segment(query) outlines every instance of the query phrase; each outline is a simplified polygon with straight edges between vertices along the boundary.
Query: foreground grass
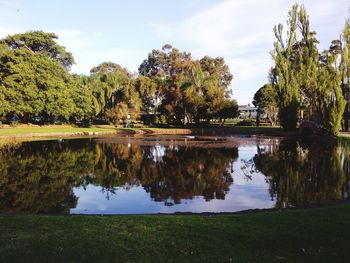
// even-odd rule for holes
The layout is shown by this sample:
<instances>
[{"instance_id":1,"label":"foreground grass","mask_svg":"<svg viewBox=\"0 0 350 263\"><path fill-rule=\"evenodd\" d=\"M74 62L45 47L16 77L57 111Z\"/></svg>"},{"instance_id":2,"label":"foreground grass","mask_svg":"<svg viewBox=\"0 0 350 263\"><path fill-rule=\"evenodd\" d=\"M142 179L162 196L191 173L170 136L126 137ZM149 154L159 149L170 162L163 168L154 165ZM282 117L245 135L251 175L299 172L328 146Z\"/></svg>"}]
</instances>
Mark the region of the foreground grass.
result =
<instances>
[{"instance_id":1,"label":"foreground grass","mask_svg":"<svg viewBox=\"0 0 350 263\"><path fill-rule=\"evenodd\" d=\"M176 215L110 216L106 217L90 216L0 216L0 262L7 262L231 262L348 262L350 255L350 204L321 208L266 212L247 214L223 215Z\"/></svg>"}]
</instances>

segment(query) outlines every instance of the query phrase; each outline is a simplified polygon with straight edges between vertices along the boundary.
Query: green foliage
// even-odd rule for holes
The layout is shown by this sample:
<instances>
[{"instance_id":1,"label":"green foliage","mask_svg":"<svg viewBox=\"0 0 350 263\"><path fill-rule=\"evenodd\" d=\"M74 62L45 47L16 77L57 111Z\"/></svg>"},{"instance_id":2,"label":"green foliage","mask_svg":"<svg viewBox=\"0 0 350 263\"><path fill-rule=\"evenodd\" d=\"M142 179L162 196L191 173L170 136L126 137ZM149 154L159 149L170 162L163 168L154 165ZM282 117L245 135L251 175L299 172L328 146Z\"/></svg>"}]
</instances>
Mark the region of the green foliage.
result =
<instances>
[{"instance_id":1,"label":"green foliage","mask_svg":"<svg viewBox=\"0 0 350 263\"><path fill-rule=\"evenodd\" d=\"M232 76L223 58L211 58L207 56L198 61L193 60L190 53L182 52L175 48L169 45L165 45L161 50L153 50L139 67L139 71L140 75L150 78L159 86L158 90L156 91L157 97L161 98L161 102L158 111L167 117L168 122L178 124L185 124L194 122L199 123L202 119L209 123L211 119L215 117L225 100L229 98L230 92L228 87L232 79Z\"/></svg>"},{"instance_id":2,"label":"green foliage","mask_svg":"<svg viewBox=\"0 0 350 263\"><path fill-rule=\"evenodd\" d=\"M341 37L341 41L337 42L336 49L334 49L339 51L339 43L340 45L341 60L339 67L341 78L341 87L343 96L346 101L346 105L344 115L344 127L345 131L348 131L349 127L350 111L349 113L350 97L350 18L348 18L345 23Z\"/></svg>"},{"instance_id":3,"label":"green foliage","mask_svg":"<svg viewBox=\"0 0 350 263\"><path fill-rule=\"evenodd\" d=\"M292 130L296 129L297 125L300 96L297 80L295 77L296 71L293 64L293 60L289 59L292 57L293 46L296 42L297 19L298 13L298 6L294 5L292 9L289 13L287 39L283 41L283 28L282 23L274 27L274 32L276 39L274 46L274 50L271 54L275 64L274 68L272 71L272 83L276 89L278 108L279 106L279 117L282 127L286 130Z\"/></svg>"},{"instance_id":4,"label":"green foliage","mask_svg":"<svg viewBox=\"0 0 350 263\"><path fill-rule=\"evenodd\" d=\"M236 126L255 126L256 123L254 119L252 118L246 118L236 123Z\"/></svg>"},{"instance_id":5,"label":"green foliage","mask_svg":"<svg viewBox=\"0 0 350 263\"><path fill-rule=\"evenodd\" d=\"M344 95L344 85L341 85L342 68L337 65L338 55L341 51L340 41L333 41L330 50L326 50L320 56L317 46L318 42L315 37L316 32L310 30L310 25L309 18L304 7L295 4L289 13L287 39L283 42L283 27L281 24L274 28L276 39L272 55L275 65L270 74L271 82L276 92L276 99L279 110L279 118L282 127L287 130L294 130L301 121L306 120L313 121L324 129L329 134L333 135L337 134L341 126L341 119L344 111L345 105L342 95L342 89ZM257 93L257 97L261 96Z\"/></svg>"},{"instance_id":6,"label":"green foliage","mask_svg":"<svg viewBox=\"0 0 350 263\"><path fill-rule=\"evenodd\" d=\"M48 33L41 31L29 31L29 32L18 34L8 36L0 41L0 45L4 45L7 49L14 50L25 49L35 54L39 53L45 57L49 59L53 59L58 61L68 70L74 62L74 59L71 53L67 52L64 47L57 44L55 40L58 39L57 35L53 33Z\"/></svg>"},{"instance_id":7,"label":"green foliage","mask_svg":"<svg viewBox=\"0 0 350 263\"><path fill-rule=\"evenodd\" d=\"M279 108L279 115L280 123L283 128L288 131L292 131L296 129L298 121L298 114L299 106L300 106L299 102L296 98L292 98L294 99L292 100L280 107Z\"/></svg>"},{"instance_id":8,"label":"green foliage","mask_svg":"<svg viewBox=\"0 0 350 263\"><path fill-rule=\"evenodd\" d=\"M127 117L128 115L128 105L122 102L117 104L112 108L107 110L106 113L106 118L110 121L114 123L115 125L120 124L122 124Z\"/></svg>"},{"instance_id":9,"label":"green foliage","mask_svg":"<svg viewBox=\"0 0 350 263\"><path fill-rule=\"evenodd\" d=\"M70 117L78 118L89 116L92 110L89 101L86 89L79 86L77 80L65 69L74 62L70 54L65 52L63 47L57 45L54 41L55 35L47 33L41 32L31 32L10 36L0 41L4 45L8 45L0 52L0 115L15 116L19 117L22 122L28 122L33 116L40 116L43 120L50 121L59 119L67 122Z\"/></svg>"},{"instance_id":10,"label":"green foliage","mask_svg":"<svg viewBox=\"0 0 350 263\"><path fill-rule=\"evenodd\" d=\"M236 101L234 100L225 100L222 104L217 112L215 113L215 117L219 118L222 123L222 125L224 124L226 119L231 119L235 118L239 116L238 105Z\"/></svg>"},{"instance_id":11,"label":"green foliage","mask_svg":"<svg viewBox=\"0 0 350 263\"><path fill-rule=\"evenodd\" d=\"M0 40L0 115L2 119L7 118L8 120L14 116L19 118L21 122L29 122L33 118L40 118L42 122L68 121L77 122L94 118L98 120L111 120L116 123L127 113L134 119L138 119L141 111L147 114L151 113L164 115L167 123L183 124L187 122L199 122L204 120L207 122L216 117L223 119L234 114L228 106L229 87L232 77L223 58L211 58L207 56L198 61L192 59L190 53L182 52L166 44L161 51L153 50L140 66L139 70L140 76L136 77L125 68L113 62L104 62L90 70L90 76L71 74L68 71L74 61L72 54L56 43L57 37L54 33L48 33L41 31L31 31L24 33L12 35Z\"/></svg>"},{"instance_id":12,"label":"green foliage","mask_svg":"<svg viewBox=\"0 0 350 263\"><path fill-rule=\"evenodd\" d=\"M333 66L334 61L337 60L335 56L325 52L327 59L320 69L318 80L319 85L318 88L319 91L317 101L318 108L320 109L320 121L321 127L325 129L329 134L333 135L337 135L341 127L342 118L346 103L342 95L341 84L341 77L336 67Z\"/></svg>"},{"instance_id":13,"label":"green foliage","mask_svg":"<svg viewBox=\"0 0 350 263\"><path fill-rule=\"evenodd\" d=\"M118 118L111 116L116 116L116 112L119 112L117 105L122 103L128 107L128 111L134 117L138 116L142 102L137 91L134 87L132 74L126 69L117 64L110 62L104 62L91 70L91 76L88 84L92 94L92 100L96 114L102 118L111 119L116 122Z\"/></svg>"},{"instance_id":14,"label":"green foliage","mask_svg":"<svg viewBox=\"0 0 350 263\"><path fill-rule=\"evenodd\" d=\"M253 105L258 108L258 116L260 117L261 114L265 113L271 124L273 126L275 125L277 121L278 109L276 98L277 94L276 95L276 91L274 88L271 84L266 84L258 90L255 94L253 100Z\"/></svg>"},{"instance_id":15,"label":"green foliage","mask_svg":"<svg viewBox=\"0 0 350 263\"><path fill-rule=\"evenodd\" d=\"M157 84L153 79L149 78L142 75L135 79L134 84L135 91L137 92L140 99L141 99L142 105L142 110L146 113L154 113L157 100Z\"/></svg>"}]
</instances>

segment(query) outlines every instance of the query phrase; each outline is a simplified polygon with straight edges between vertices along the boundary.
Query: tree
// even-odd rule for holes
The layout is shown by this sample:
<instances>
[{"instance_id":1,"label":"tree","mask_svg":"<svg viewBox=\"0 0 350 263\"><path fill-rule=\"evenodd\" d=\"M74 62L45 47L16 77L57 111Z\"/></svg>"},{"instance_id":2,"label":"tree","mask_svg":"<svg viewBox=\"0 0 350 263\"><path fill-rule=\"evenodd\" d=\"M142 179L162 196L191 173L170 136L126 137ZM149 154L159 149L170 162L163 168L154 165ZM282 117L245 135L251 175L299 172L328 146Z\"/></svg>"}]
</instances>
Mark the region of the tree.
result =
<instances>
[{"instance_id":1,"label":"tree","mask_svg":"<svg viewBox=\"0 0 350 263\"><path fill-rule=\"evenodd\" d=\"M350 114L349 110L350 100L350 18L348 18L345 23L342 34L340 43L341 53L341 61L339 67L340 72L341 76L341 87L343 96L346 101L346 105L344 115L344 127L345 131L349 131L349 124ZM339 42L337 42L337 49L335 50L339 50Z\"/></svg>"},{"instance_id":2,"label":"tree","mask_svg":"<svg viewBox=\"0 0 350 263\"><path fill-rule=\"evenodd\" d=\"M84 75L72 74L73 83L71 87L72 92L74 92L73 97L74 102L76 106L75 112L71 115L75 120L79 119L90 120L96 113L98 109L97 104L91 90L88 85L89 81L89 77Z\"/></svg>"},{"instance_id":3,"label":"tree","mask_svg":"<svg viewBox=\"0 0 350 263\"><path fill-rule=\"evenodd\" d=\"M0 100L1 114L10 117L14 115L20 118L22 122L29 122L32 117L39 116L46 121L52 121L59 119L66 122L71 117L79 118L89 114L91 108L84 90L80 88L59 59L54 59L48 55L44 48L38 51L34 51L30 49L22 47L17 48L10 46L6 46L9 39L17 39L21 34L13 36L9 36L5 39L0 40L4 47L1 51L0 56L0 85L1 93ZM29 46L38 48L29 32L23 41L27 41ZM64 50L63 46L60 50ZM45 33L40 34L45 36Z\"/></svg>"},{"instance_id":4,"label":"tree","mask_svg":"<svg viewBox=\"0 0 350 263\"><path fill-rule=\"evenodd\" d=\"M274 27L274 32L276 39L274 46L274 50L271 54L274 61L275 65L271 73L271 81L276 91L277 97L276 95L279 111L279 117L281 125L285 130L296 130L298 119L298 112L301 98L298 87L297 78L295 78L296 70L291 59L292 55L293 47L296 42L297 19L298 13L298 5L294 5L290 11L289 11L287 39L283 41L283 28L282 23Z\"/></svg>"},{"instance_id":5,"label":"tree","mask_svg":"<svg viewBox=\"0 0 350 263\"><path fill-rule=\"evenodd\" d=\"M140 99L141 99L142 105L142 110L146 113L151 113L149 112L155 113L155 109L157 102L158 95L157 90L157 85L155 81L148 77L142 76L140 76L135 79L134 84L135 91L137 92Z\"/></svg>"},{"instance_id":6,"label":"tree","mask_svg":"<svg viewBox=\"0 0 350 263\"><path fill-rule=\"evenodd\" d=\"M151 78L157 83L160 90L159 92L161 99L161 104L158 110L167 117L169 123L182 124L184 116L183 94L181 91L181 87L186 80L187 76L186 74L190 71L193 63L190 53L182 52L170 45L164 45L162 50L152 50L152 52L148 54L148 58L143 61L139 68L139 74Z\"/></svg>"},{"instance_id":7,"label":"tree","mask_svg":"<svg viewBox=\"0 0 350 263\"><path fill-rule=\"evenodd\" d=\"M66 51L64 47L57 44L56 41L58 39L57 35L53 33L49 33L41 31L29 31L29 32L18 34L8 36L0 41L0 45L3 44L8 48L12 50L26 49L34 53L39 53L51 60L51 59L59 61L67 70L75 63L72 53Z\"/></svg>"},{"instance_id":8,"label":"tree","mask_svg":"<svg viewBox=\"0 0 350 263\"><path fill-rule=\"evenodd\" d=\"M341 71L337 63L337 57L341 49L338 41L333 41L330 50L326 50L320 55L316 45L319 41L315 38L316 32L310 30L310 25L309 18L305 9L303 6L294 5L289 13L287 39L284 43L282 36L282 24L274 28L276 39L272 56L275 62L275 66L271 72L271 82L277 93L276 99L279 109L279 116L282 127L288 130L296 129L298 121L306 119L314 122L324 129L326 133L334 135L339 131L341 118L344 110L344 102L341 93L339 80ZM297 40L297 35L300 35L301 39Z\"/></svg>"},{"instance_id":9,"label":"tree","mask_svg":"<svg viewBox=\"0 0 350 263\"><path fill-rule=\"evenodd\" d=\"M184 95L183 98L183 102L185 109L184 115L185 121L192 123L193 119L196 123L200 123L200 119L206 118L209 110L209 106L207 103L207 90L211 80L208 72L202 71L199 65L195 65L192 69L188 74L188 80L182 85L181 89Z\"/></svg>"},{"instance_id":10,"label":"tree","mask_svg":"<svg viewBox=\"0 0 350 263\"><path fill-rule=\"evenodd\" d=\"M237 103L235 100L230 100L226 99L221 106L219 110L215 113L215 117L217 117L220 121L223 126L224 124L226 119L231 118L235 118L239 116L238 104Z\"/></svg>"},{"instance_id":11,"label":"tree","mask_svg":"<svg viewBox=\"0 0 350 263\"><path fill-rule=\"evenodd\" d=\"M277 120L278 112L278 108L276 100L276 91L271 84L266 84L258 90L255 94L253 100L253 105L258 108L258 115L264 114L265 113L271 124L273 126L276 124Z\"/></svg>"},{"instance_id":12,"label":"tree","mask_svg":"<svg viewBox=\"0 0 350 263\"><path fill-rule=\"evenodd\" d=\"M129 112L128 110L128 106L126 103L120 102L122 103L118 103L112 108L107 110L106 113L106 117L116 125L123 123L123 122L127 117Z\"/></svg>"},{"instance_id":13,"label":"tree","mask_svg":"<svg viewBox=\"0 0 350 263\"><path fill-rule=\"evenodd\" d=\"M216 79L217 83L217 85L223 88L223 89L227 89L231 83L233 79L233 75L230 73L229 68L226 64L224 58L220 57L214 58L208 57L210 56L205 56L200 61L199 60L201 69L209 73L209 75Z\"/></svg>"},{"instance_id":14,"label":"tree","mask_svg":"<svg viewBox=\"0 0 350 263\"><path fill-rule=\"evenodd\" d=\"M232 79L232 75L223 58L211 58L207 56L200 60L193 60L190 53L181 52L169 45L165 45L161 50L153 50L139 67L139 71L140 75L149 77L157 84L159 92L158 93L161 99L160 112L166 116L169 123L181 124L185 124L193 121L197 123L204 119L208 124L210 120L220 108L225 99L229 98L230 92L228 87Z\"/></svg>"},{"instance_id":15,"label":"tree","mask_svg":"<svg viewBox=\"0 0 350 263\"><path fill-rule=\"evenodd\" d=\"M114 109L117 104L123 102L127 104L129 108L139 110L141 104L137 93L134 89L132 85L132 74L126 69L115 63L111 62L104 62L90 70L91 74L89 85L93 95L95 107L98 111L96 112L99 117L108 119L106 112L112 109Z\"/></svg>"},{"instance_id":16,"label":"tree","mask_svg":"<svg viewBox=\"0 0 350 263\"><path fill-rule=\"evenodd\" d=\"M316 103L318 111L319 121L320 125L328 134L332 135L336 135L339 131L341 127L341 122L345 107L346 102L345 101L342 94L341 83L341 76L339 73L338 69L334 64L337 58L336 54L332 54L328 51L325 51L324 54L325 59L324 64L320 66L319 71L318 80L317 99Z\"/></svg>"}]
</instances>

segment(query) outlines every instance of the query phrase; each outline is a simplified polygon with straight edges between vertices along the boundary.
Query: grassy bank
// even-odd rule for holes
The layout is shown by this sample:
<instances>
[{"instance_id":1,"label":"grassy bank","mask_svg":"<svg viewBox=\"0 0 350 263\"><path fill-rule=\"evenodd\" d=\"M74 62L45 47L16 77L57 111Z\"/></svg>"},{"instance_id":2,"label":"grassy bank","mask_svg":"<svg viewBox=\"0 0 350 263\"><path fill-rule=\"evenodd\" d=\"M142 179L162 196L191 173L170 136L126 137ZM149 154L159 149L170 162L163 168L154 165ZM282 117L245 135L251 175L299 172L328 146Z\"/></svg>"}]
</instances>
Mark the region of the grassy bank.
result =
<instances>
[{"instance_id":1,"label":"grassy bank","mask_svg":"<svg viewBox=\"0 0 350 263\"><path fill-rule=\"evenodd\" d=\"M47 126L27 126L23 125L23 126L4 128L0 129L0 136L3 135L14 135L35 134L55 133L59 132L64 133L89 132L105 132L112 131L116 130L111 126L111 127L98 128L100 127L83 128L70 126L53 125Z\"/></svg>"},{"instance_id":2,"label":"grassy bank","mask_svg":"<svg viewBox=\"0 0 350 263\"><path fill-rule=\"evenodd\" d=\"M283 132L281 128L277 127L250 127L228 126L220 127L222 126L216 126L205 128L116 128L112 126L94 126L90 128L83 128L66 125L35 126L34 126L23 125L16 127L12 127L0 128L0 138L7 138L18 137L22 138L31 137L55 137L90 135L113 134L188 134L192 133L198 135L216 135L239 134L245 134L284 135L290 135L287 133Z\"/></svg>"},{"instance_id":3,"label":"grassy bank","mask_svg":"<svg viewBox=\"0 0 350 263\"><path fill-rule=\"evenodd\" d=\"M0 216L0 262L7 262L190 262L347 262L350 256L350 204L328 207L256 213L224 215L176 215L108 216L104 217L94 216Z\"/></svg>"},{"instance_id":4,"label":"grassy bank","mask_svg":"<svg viewBox=\"0 0 350 263\"><path fill-rule=\"evenodd\" d=\"M116 128L113 126L93 126L89 128L84 128L65 125L36 126L22 125L17 127L12 127L0 128L0 138L8 138L17 137L21 138L42 137L55 137L74 136L91 135L114 134L187 134L192 132L187 129L146 128Z\"/></svg>"}]
</instances>

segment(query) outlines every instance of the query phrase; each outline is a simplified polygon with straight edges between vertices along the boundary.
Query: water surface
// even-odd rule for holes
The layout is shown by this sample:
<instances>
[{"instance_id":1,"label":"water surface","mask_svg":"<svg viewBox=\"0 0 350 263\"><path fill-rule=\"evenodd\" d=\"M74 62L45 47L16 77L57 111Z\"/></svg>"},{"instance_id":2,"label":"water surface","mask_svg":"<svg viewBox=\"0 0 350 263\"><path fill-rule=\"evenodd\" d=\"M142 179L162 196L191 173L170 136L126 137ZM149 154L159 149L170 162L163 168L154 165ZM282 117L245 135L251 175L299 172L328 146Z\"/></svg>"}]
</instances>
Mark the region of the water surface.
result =
<instances>
[{"instance_id":1,"label":"water surface","mask_svg":"<svg viewBox=\"0 0 350 263\"><path fill-rule=\"evenodd\" d=\"M115 137L24 142L0 150L0 213L47 213L126 214L189 212L232 212L250 209L301 206L332 200L349 199L350 178L349 173L350 147L335 142L325 141L260 137L249 137L237 136L231 137L152 136L139 138Z\"/></svg>"}]
</instances>

